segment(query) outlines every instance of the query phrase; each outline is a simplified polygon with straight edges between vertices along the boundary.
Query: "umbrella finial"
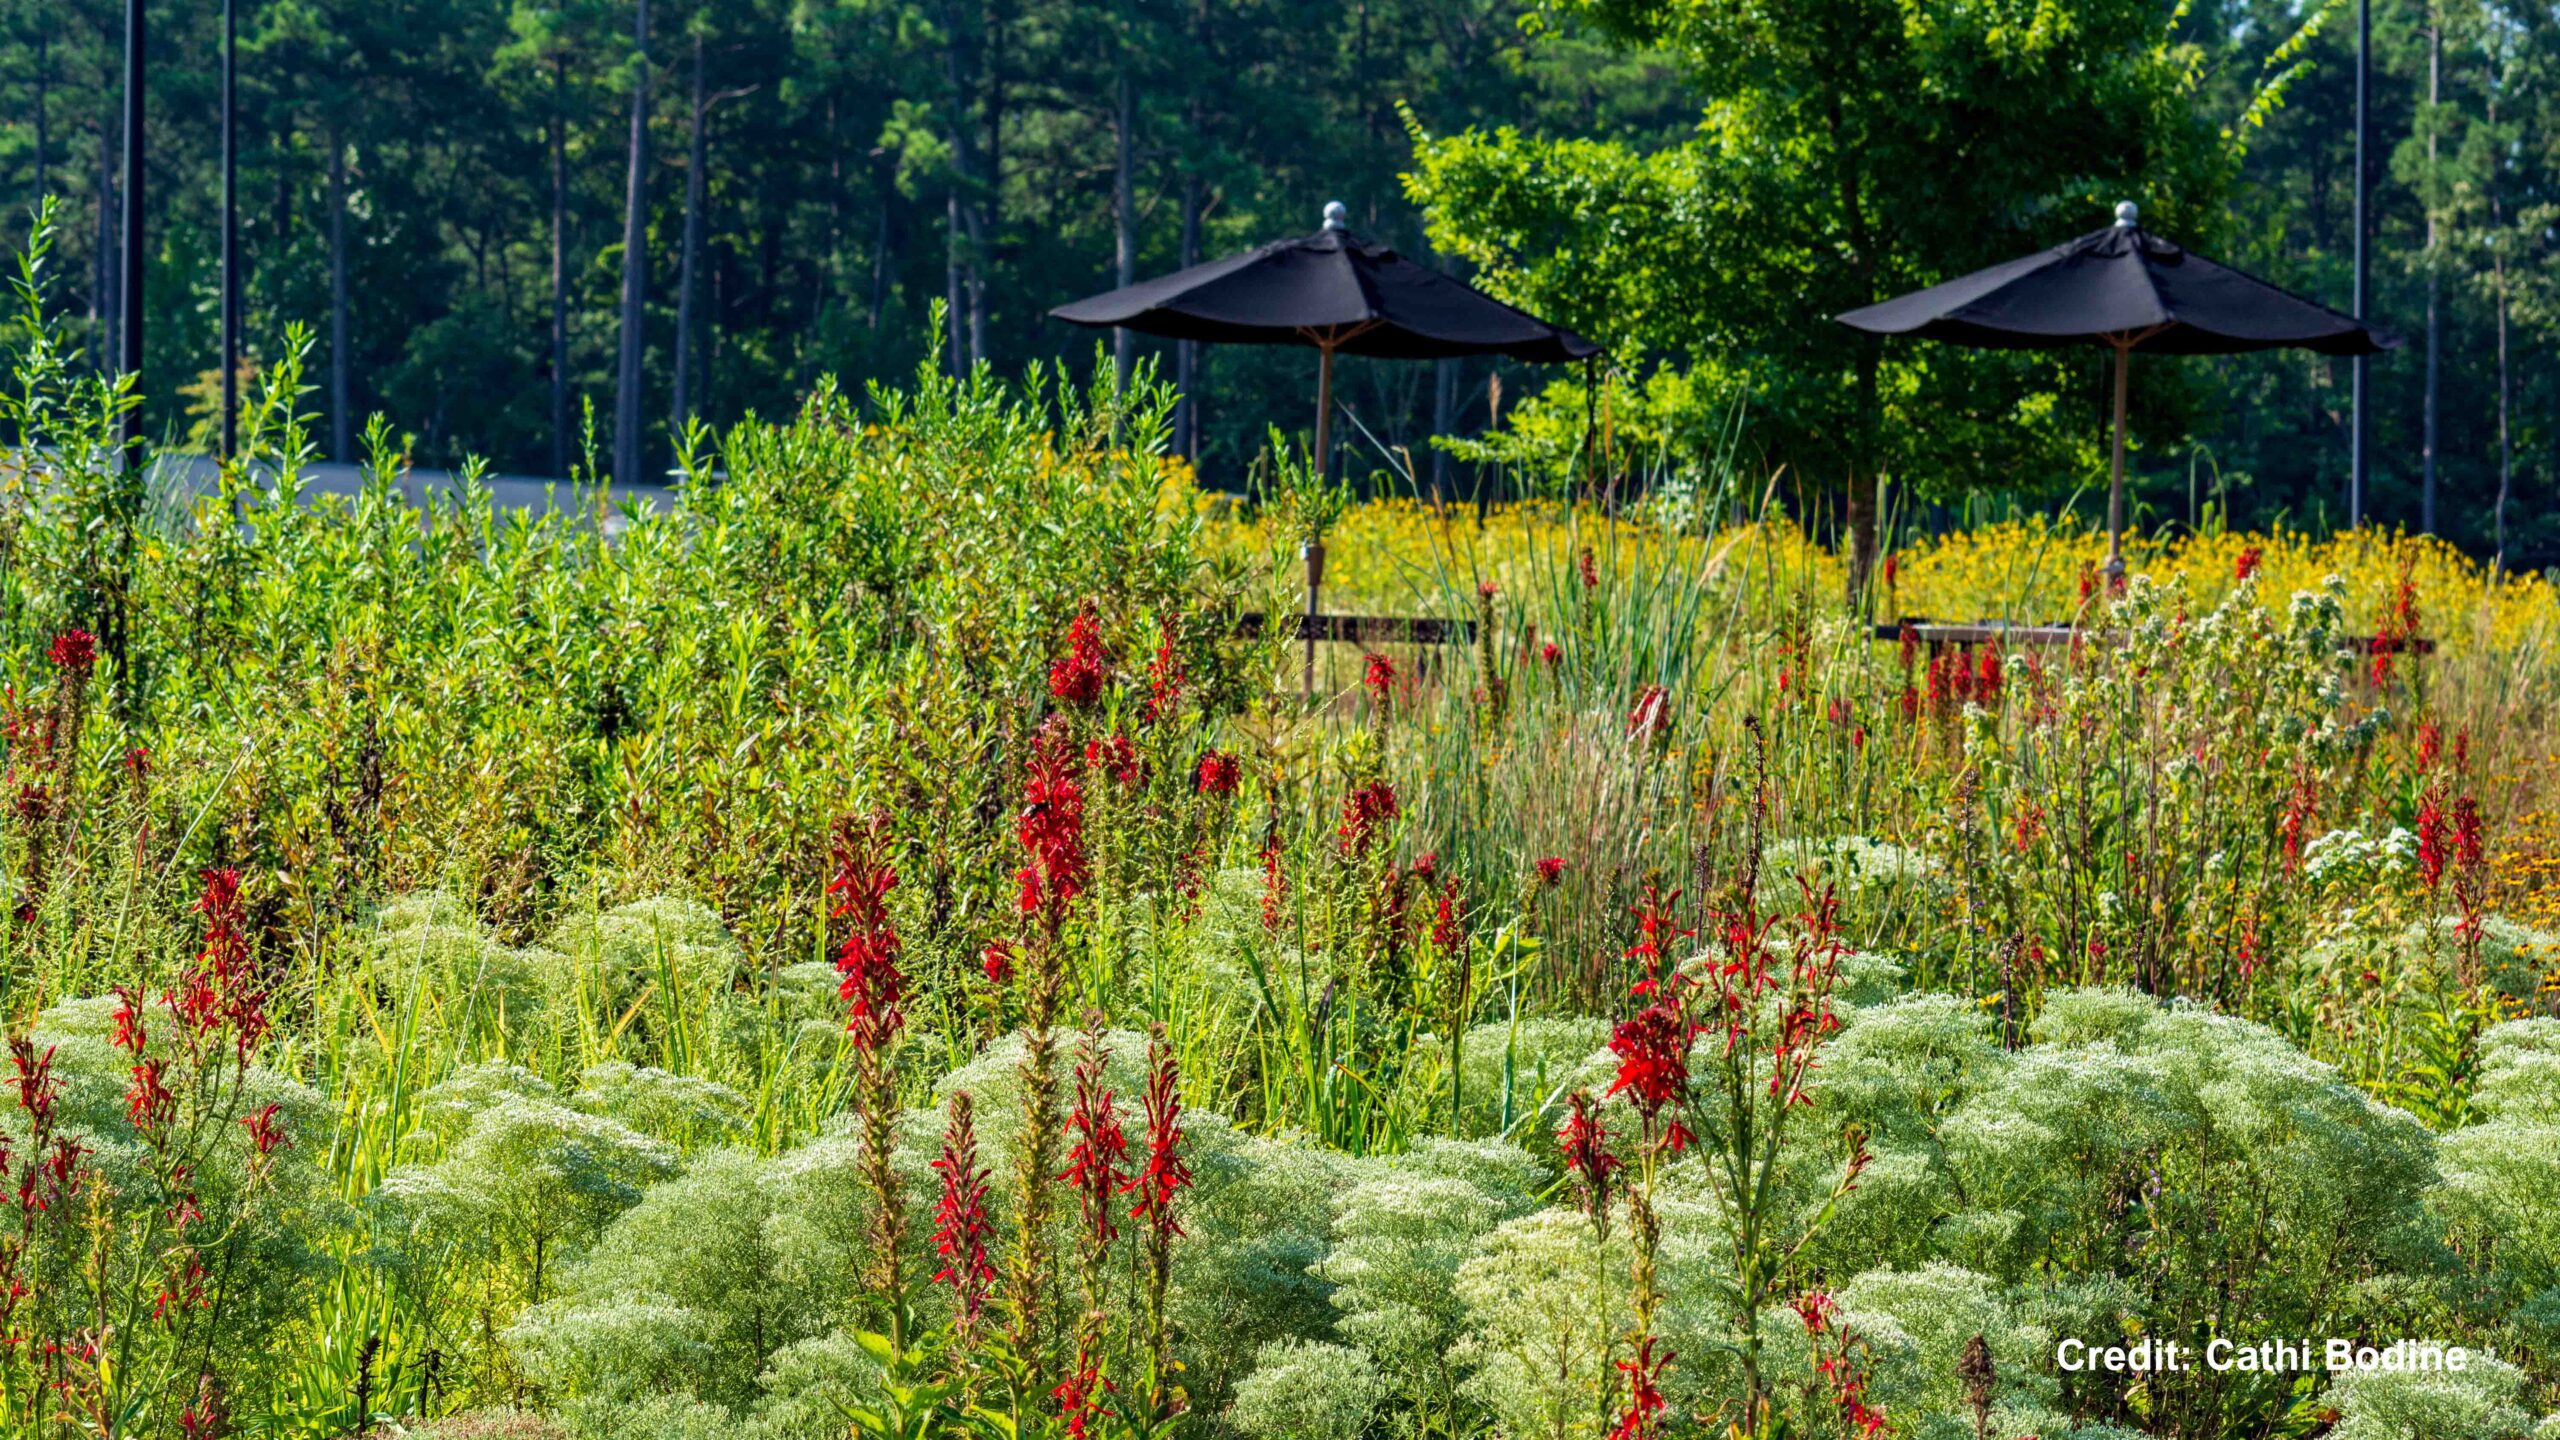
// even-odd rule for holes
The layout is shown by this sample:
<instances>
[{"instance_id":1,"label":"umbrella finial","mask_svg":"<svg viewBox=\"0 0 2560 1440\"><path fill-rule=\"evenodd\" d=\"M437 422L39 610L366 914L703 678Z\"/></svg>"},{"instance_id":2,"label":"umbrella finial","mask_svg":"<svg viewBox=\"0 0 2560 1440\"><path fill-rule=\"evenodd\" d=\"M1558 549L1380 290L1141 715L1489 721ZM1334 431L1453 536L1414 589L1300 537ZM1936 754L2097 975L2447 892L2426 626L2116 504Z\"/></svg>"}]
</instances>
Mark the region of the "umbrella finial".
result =
<instances>
[{"instance_id":1,"label":"umbrella finial","mask_svg":"<svg viewBox=\"0 0 2560 1440\"><path fill-rule=\"evenodd\" d=\"M2135 202L2126 200L2118 202L2115 208L2115 224L2121 228L2131 228L2137 226L2139 219L2139 209Z\"/></svg>"},{"instance_id":2,"label":"umbrella finial","mask_svg":"<svg viewBox=\"0 0 2560 1440\"><path fill-rule=\"evenodd\" d=\"M1348 210L1342 201L1330 201L1324 206L1322 228L1327 231L1347 229Z\"/></svg>"}]
</instances>

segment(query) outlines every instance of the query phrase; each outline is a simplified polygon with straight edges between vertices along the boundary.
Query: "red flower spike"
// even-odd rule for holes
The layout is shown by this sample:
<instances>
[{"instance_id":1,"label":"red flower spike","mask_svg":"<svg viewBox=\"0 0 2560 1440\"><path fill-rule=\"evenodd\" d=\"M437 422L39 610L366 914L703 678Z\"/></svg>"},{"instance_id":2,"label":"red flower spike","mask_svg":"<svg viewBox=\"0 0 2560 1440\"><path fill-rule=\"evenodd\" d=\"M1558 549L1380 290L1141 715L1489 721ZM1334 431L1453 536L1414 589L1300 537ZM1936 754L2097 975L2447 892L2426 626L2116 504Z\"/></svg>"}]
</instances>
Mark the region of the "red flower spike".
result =
<instances>
[{"instance_id":1,"label":"red flower spike","mask_svg":"<svg viewBox=\"0 0 2560 1440\"><path fill-rule=\"evenodd\" d=\"M1464 906L1458 895L1453 875L1443 883L1437 898L1431 936L1433 946L1442 956L1454 956L1463 951L1466 945Z\"/></svg>"},{"instance_id":2,"label":"red flower spike","mask_svg":"<svg viewBox=\"0 0 2560 1440\"><path fill-rule=\"evenodd\" d=\"M1281 864L1282 851L1278 837L1276 833L1267 837L1261 851L1264 874L1264 890L1262 906L1262 922L1266 931L1276 932L1279 928L1288 897L1288 886Z\"/></svg>"},{"instance_id":3,"label":"red flower spike","mask_svg":"<svg viewBox=\"0 0 2560 1440\"><path fill-rule=\"evenodd\" d=\"M1195 788L1197 793L1207 796L1222 796L1234 794L1241 782L1241 766L1236 756L1222 750L1210 749L1201 754L1195 773Z\"/></svg>"},{"instance_id":4,"label":"red flower spike","mask_svg":"<svg viewBox=\"0 0 2560 1440\"><path fill-rule=\"evenodd\" d=\"M1337 830L1337 838L1343 853L1351 855L1365 854L1380 828L1400 814L1396 792L1386 780L1372 780L1346 796L1342 818Z\"/></svg>"},{"instance_id":5,"label":"red flower spike","mask_svg":"<svg viewBox=\"0 0 2560 1440\"><path fill-rule=\"evenodd\" d=\"M1149 694L1143 712L1146 722L1153 724L1176 712L1179 708L1187 677L1174 620L1169 617L1161 621L1159 644L1148 670Z\"/></svg>"},{"instance_id":6,"label":"red flower spike","mask_svg":"<svg viewBox=\"0 0 2560 1440\"><path fill-rule=\"evenodd\" d=\"M86 674L94 667L96 653L96 637L85 630L74 628L56 636L49 649L49 658L57 669L67 674Z\"/></svg>"},{"instance_id":7,"label":"red flower spike","mask_svg":"<svg viewBox=\"0 0 2560 1440\"><path fill-rule=\"evenodd\" d=\"M291 1143L278 1119L279 1104L270 1103L265 1106L241 1118L238 1123L247 1129L255 1154L262 1157L269 1155L274 1149Z\"/></svg>"},{"instance_id":8,"label":"red flower spike","mask_svg":"<svg viewBox=\"0 0 2560 1440\"><path fill-rule=\"evenodd\" d=\"M1181 1107L1178 1070L1172 1051L1158 1042L1144 1097L1146 1155L1140 1171L1119 1183L1121 1192L1137 1195L1129 1217L1172 1237L1184 1234L1172 1212L1177 1195L1192 1184L1193 1176L1179 1154Z\"/></svg>"},{"instance_id":9,"label":"red flower spike","mask_svg":"<svg viewBox=\"0 0 2560 1440\"><path fill-rule=\"evenodd\" d=\"M1095 1038L1089 1036L1079 1055L1074 1072L1075 1104L1064 1125L1072 1140L1066 1170L1056 1177L1076 1192L1089 1240L1098 1247L1108 1246L1118 1235L1110 1197L1122 1187L1128 1144L1116 1114L1113 1093L1101 1085L1108 1056Z\"/></svg>"},{"instance_id":10,"label":"red flower spike","mask_svg":"<svg viewBox=\"0 0 2560 1440\"><path fill-rule=\"evenodd\" d=\"M1652 742L1667 736L1670 724L1668 692L1664 685L1654 684L1646 687L1640 694L1628 717L1627 732L1630 739L1640 742Z\"/></svg>"},{"instance_id":11,"label":"red flower spike","mask_svg":"<svg viewBox=\"0 0 2560 1440\"><path fill-rule=\"evenodd\" d=\"M1364 657L1363 687L1379 705L1384 706L1390 702L1398 678L1392 658L1372 651Z\"/></svg>"},{"instance_id":12,"label":"red flower spike","mask_svg":"<svg viewBox=\"0 0 2560 1440\"><path fill-rule=\"evenodd\" d=\"M2448 861L2452 827L2446 811L2444 786L2436 785L2428 788L2422 795L2417 816L2418 864L2419 877L2424 888L2431 892L2440 884Z\"/></svg>"},{"instance_id":13,"label":"red flower spike","mask_svg":"<svg viewBox=\"0 0 2560 1440\"><path fill-rule=\"evenodd\" d=\"M1573 1177L1584 1209L1597 1222L1605 1224L1611 1174L1622 1165L1609 1148L1610 1135L1586 1091L1572 1093L1565 1122L1558 1130L1559 1149L1568 1173Z\"/></svg>"},{"instance_id":14,"label":"red flower spike","mask_svg":"<svg viewBox=\"0 0 2560 1440\"><path fill-rule=\"evenodd\" d=\"M1071 622L1067 635L1068 653L1051 665L1047 676L1052 696L1071 708L1084 709L1095 703L1108 679L1109 662L1101 646L1098 626L1089 608L1080 611Z\"/></svg>"},{"instance_id":15,"label":"red flower spike","mask_svg":"<svg viewBox=\"0 0 2560 1440\"><path fill-rule=\"evenodd\" d=\"M175 1117L176 1099L163 1080L163 1067L158 1059L146 1059L131 1068L132 1080L126 1094L128 1120L146 1136L158 1135Z\"/></svg>"},{"instance_id":16,"label":"red flower spike","mask_svg":"<svg viewBox=\"0 0 2560 1440\"><path fill-rule=\"evenodd\" d=\"M113 990L118 1003L112 1014L114 1026L112 1045L139 1058L147 1045L147 1031L141 1019L141 1006L131 992L121 985Z\"/></svg>"},{"instance_id":17,"label":"red flower spike","mask_svg":"<svg viewBox=\"0 0 2560 1440\"><path fill-rule=\"evenodd\" d=\"M1627 1378L1628 1401L1610 1435L1610 1440L1650 1440L1659 1433L1657 1419L1669 1404L1659 1385L1674 1352L1656 1352L1656 1338L1648 1333L1637 1341L1634 1355L1616 1362L1616 1366Z\"/></svg>"},{"instance_id":18,"label":"red flower spike","mask_svg":"<svg viewBox=\"0 0 2560 1440\"><path fill-rule=\"evenodd\" d=\"M933 1244L945 1266L932 1278L953 1288L963 1335L974 1328L994 1287L998 1275L986 1245L994 1230L985 1208L990 1173L979 1164L971 1098L966 1091L955 1091L948 1103L948 1116L941 1155L930 1164L941 1180Z\"/></svg>"},{"instance_id":19,"label":"red flower spike","mask_svg":"<svg viewBox=\"0 0 2560 1440\"><path fill-rule=\"evenodd\" d=\"M830 915L847 923L835 962L842 979L839 994L848 1006L848 1030L858 1048L876 1055L889 1050L903 1024L904 979L897 962L903 945L888 914L884 897L897 883L897 876L881 856L882 843L877 833L857 834L849 829L838 838L835 871L827 890L835 902Z\"/></svg>"},{"instance_id":20,"label":"red flower spike","mask_svg":"<svg viewBox=\"0 0 2560 1440\"><path fill-rule=\"evenodd\" d=\"M1017 873L1020 909L1027 915L1036 913L1052 926L1062 923L1068 906L1081 893L1089 874L1083 843L1084 796L1075 769L1053 734L1045 733L1035 740L1017 837L1026 854L1026 863Z\"/></svg>"}]
</instances>

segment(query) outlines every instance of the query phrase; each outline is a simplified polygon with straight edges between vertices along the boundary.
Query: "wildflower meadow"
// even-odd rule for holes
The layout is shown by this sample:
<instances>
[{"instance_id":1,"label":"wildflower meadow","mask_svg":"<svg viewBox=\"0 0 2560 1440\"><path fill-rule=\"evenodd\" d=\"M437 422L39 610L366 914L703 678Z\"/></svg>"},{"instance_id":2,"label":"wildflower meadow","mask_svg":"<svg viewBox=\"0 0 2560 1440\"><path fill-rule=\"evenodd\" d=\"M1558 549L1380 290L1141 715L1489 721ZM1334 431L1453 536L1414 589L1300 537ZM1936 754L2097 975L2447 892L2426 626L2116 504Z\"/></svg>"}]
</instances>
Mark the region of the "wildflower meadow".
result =
<instances>
[{"instance_id":1,"label":"wildflower meadow","mask_svg":"<svg viewBox=\"0 0 2560 1440\"><path fill-rule=\"evenodd\" d=\"M1210 497L1162 453L1173 400L1148 380L919 376L692 438L670 503L623 504L584 471L547 513L499 509L475 479L417 509L384 426L354 499L304 494L313 441L290 356L248 397L240 455L203 494L138 497L121 482L117 390L54 348L40 317L20 326L0 505L0 1080L0 1431L19 1437L886 1437L890 1440L1641 1440L1805 1437L2549 1440L2560 1408L2560 611L2548 582L2391 534L2226 533L2210 519L2137 542L2129 584L2102 583L2103 540L2056 520L1896 528L1855 606L1840 561L1754 485L1474 506L1347 500L1271 453L1256 497ZM1329 645L1307 699L1292 636L1238 617L1295 612L1309 539L1330 545L1329 606L1470 623L1463 644ZM2056 622L2067 642L1933 645L1899 616ZM2083 1368L2071 1354L2220 1343L2225 1363ZM2352 1362L2398 1345L2460 1349L2461 1368Z\"/></svg>"}]
</instances>

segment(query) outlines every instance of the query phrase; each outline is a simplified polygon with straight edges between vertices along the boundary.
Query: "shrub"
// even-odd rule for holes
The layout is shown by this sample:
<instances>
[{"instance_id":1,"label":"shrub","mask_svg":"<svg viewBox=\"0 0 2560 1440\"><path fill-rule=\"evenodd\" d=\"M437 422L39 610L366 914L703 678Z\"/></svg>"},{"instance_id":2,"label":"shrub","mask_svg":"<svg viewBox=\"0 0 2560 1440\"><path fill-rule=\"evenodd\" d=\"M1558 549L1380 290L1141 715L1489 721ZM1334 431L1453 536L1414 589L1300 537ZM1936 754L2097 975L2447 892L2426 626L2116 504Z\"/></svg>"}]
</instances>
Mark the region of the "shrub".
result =
<instances>
[{"instance_id":1,"label":"shrub","mask_svg":"<svg viewBox=\"0 0 2560 1440\"><path fill-rule=\"evenodd\" d=\"M1387 1384L1366 1352L1307 1339L1271 1342L1256 1352L1253 1373L1239 1386L1231 1418L1237 1429L1260 1440L1360 1440L1387 1391Z\"/></svg>"}]
</instances>

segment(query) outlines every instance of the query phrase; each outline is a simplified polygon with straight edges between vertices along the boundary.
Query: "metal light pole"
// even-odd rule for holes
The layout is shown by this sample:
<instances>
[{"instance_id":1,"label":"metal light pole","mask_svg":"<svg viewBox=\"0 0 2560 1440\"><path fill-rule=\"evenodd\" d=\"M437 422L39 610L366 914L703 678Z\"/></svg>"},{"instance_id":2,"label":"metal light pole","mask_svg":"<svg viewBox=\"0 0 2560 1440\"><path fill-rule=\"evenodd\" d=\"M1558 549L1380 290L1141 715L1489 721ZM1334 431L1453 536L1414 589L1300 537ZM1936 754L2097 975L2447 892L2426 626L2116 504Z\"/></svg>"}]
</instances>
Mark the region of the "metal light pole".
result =
<instances>
[{"instance_id":1,"label":"metal light pole","mask_svg":"<svg viewBox=\"0 0 2560 1440\"><path fill-rule=\"evenodd\" d=\"M2367 156L2370 90L2370 0L2357 0L2357 35L2354 119L2353 288L2352 313L2358 321L2366 320L2369 294L2368 213L2370 178ZM2351 445L2347 510L2349 527L2360 525L2368 478L2368 358L2360 354L2352 360Z\"/></svg>"},{"instance_id":2,"label":"metal light pole","mask_svg":"<svg viewBox=\"0 0 2560 1440\"><path fill-rule=\"evenodd\" d=\"M145 54L145 0L127 0L125 64L123 237L121 297L121 370L133 378L138 396L124 413L123 432L127 463L135 472L137 485L142 457L143 422L138 397L143 361L144 316Z\"/></svg>"},{"instance_id":3,"label":"metal light pole","mask_svg":"<svg viewBox=\"0 0 2560 1440\"><path fill-rule=\"evenodd\" d=\"M240 310L236 201L236 0L223 0L220 142L221 157L220 282L220 359L221 377L220 458L227 461L235 455L238 407L237 380Z\"/></svg>"}]
</instances>

